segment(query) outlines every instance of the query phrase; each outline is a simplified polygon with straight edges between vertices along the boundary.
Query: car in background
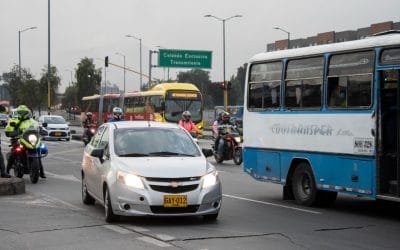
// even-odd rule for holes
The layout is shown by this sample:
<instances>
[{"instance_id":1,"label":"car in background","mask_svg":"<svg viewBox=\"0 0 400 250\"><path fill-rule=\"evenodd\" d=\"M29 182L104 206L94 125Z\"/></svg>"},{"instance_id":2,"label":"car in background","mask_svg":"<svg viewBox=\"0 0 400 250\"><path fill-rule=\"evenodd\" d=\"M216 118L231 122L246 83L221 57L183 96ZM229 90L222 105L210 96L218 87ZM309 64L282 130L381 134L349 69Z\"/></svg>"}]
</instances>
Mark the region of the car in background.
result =
<instances>
[{"instance_id":1,"label":"car in background","mask_svg":"<svg viewBox=\"0 0 400 250\"><path fill-rule=\"evenodd\" d=\"M84 204L91 205L97 201L104 206L106 222L111 222L122 216L194 216L200 215L207 220L216 220L219 213L222 200L221 184L215 167L207 161L206 157L214 155L211 149L200 149L188 132L176 124L145 121L123 121L115 123L106 123L99 127L97 132L85 149L81 166L82 186L82 199Z\"/></svg>"},{"instance_id":2,"label":"car in background","mask_svg":"<svg viewBox=\"0 0 400 250\"><path fill-rule=\"evenodd\" d=\"M69 141L71 137L71 133L70 130L69 125L62 116L52 115L41 115L38 120L40 125L40 133L42 137L42 139L46 140L49 139L61 140L63 139Z\"/></svg>"},{"instance_id":3,"label":"car in background","mask_svg":"<svg viewBox=\"0 0 400 250\"><path fill-rule=\"evenodd\" d=\"M5 113L0 113L0 126L2 127L6 127L9 119L9 116Z\"/></svg>"}]
</instances>

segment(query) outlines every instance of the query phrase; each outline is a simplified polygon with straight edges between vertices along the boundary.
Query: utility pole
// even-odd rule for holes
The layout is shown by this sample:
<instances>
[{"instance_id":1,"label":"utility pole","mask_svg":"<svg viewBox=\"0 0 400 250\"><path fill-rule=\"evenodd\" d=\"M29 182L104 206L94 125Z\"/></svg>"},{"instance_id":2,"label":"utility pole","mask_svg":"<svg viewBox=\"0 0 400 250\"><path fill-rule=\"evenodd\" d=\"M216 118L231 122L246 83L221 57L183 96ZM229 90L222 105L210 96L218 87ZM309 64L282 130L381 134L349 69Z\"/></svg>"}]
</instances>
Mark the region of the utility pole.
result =
<instances>
[{"instance_id":1,"label":"utility pole","mask_svg":"<svg viewBox=\"0 0 400 250\"><path fill-rule=\"evenodd\" d=\"M48 0L48 70L47 74L48 92L48 115L50 115L51 107L51 81L50 83L51 69L50 52L50 0Z\"/></svg>"}]
</instances>

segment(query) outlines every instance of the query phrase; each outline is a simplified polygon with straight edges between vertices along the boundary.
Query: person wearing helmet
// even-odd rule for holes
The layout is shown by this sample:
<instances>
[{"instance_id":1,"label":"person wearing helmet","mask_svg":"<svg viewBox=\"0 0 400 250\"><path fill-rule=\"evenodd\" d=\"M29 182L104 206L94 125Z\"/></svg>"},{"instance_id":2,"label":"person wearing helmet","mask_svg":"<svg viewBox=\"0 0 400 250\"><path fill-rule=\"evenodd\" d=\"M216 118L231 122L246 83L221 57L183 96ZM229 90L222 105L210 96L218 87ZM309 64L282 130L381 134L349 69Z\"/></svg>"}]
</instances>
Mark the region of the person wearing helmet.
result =
<instances>
[{"instance_id":1,"label":"person wearing helmet","mask_svg":"<svg viewBox=\"0 0 400 250\"><path fill-rule=\"evenodd\" d=\"M184 111L182 114L182 118L183 119L179 120L179 125L189 132L190 133L194 133L199 134L200 132L198 128L195 125L191 119L191 113L188 111Z\"/></svg>"},{"instance_id":2,"label":"person wearing helmet","mask_svg":"<svg viewBox=\"0 0 400 250\"><path fill-rule=\"evenodd\" d=\"M223 128L228 126L234 128L235 130L236 126L236 125L231 122L230 115L228 112L222 112L220 115L220 121L218 122L217 129L217 136L215 140L215 149L217 149L217 154L221 157L223 157L224 144L223 133Z\"/></svg>"},{"instance_id":3,"label":"person wearing helmet","mask_svg":"<svg viewBox=\"0 0 400 250\"><path fill-rule=\"evenodd\" d=\"M86 117L82 124L84 128L88 128L89 126L90 125L95 123L93 119L93 114L90 112L88 112L84 115L86 115Z\"/></svg>"},{"instance_id":4,"label":"person wearing helmet","mask_svg":"<svg viewBox=\"0 0 400 250\"><path fill-rule=\"evenodd\" d=\"M17 116L14 118L10 119L8 124L5 129L6 136L11 138L14 139L19 138L19 136L23 134L27 129L37 128L38 130L39 126L39 125L37 121L35 121L32 117L32 111L25 105L19 105L16 110ZM9 155L7 163L7 173L11 169L11 165L13 161L13 156L14 155L10 154ZM42 178L46 178L42 164L41 163L39 176Z\"/></svg>"},{"instance_id":5,"label":"person wearing helmet","mask_svg":"<svg viewBox=\"0 0 400 250\"><path fill-rule=\"evenodd\" d=\"M123 113L122 109L118 107L114 107L113 110L113 118L112 118L107 122L113 122L124 121L123 117Z\"/></svg>"}]
</instances>

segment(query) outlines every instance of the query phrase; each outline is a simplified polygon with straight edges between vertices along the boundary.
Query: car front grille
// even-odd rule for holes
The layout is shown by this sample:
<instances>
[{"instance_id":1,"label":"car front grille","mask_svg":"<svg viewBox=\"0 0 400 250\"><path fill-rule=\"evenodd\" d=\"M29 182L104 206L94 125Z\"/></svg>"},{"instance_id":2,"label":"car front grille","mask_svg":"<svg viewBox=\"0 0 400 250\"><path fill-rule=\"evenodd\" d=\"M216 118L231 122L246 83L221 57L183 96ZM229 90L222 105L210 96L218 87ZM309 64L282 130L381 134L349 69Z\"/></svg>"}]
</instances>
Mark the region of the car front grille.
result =
<instances>
[{"instance_id":1,"label":"car front grille","mask_svg":"<svg viewBox=\"0 0 400 250\"><path fill-rule=\"evenodd\" d=\"M155 206L150 206L152 213L157 214L170 214L189 213L194 213L198 211L199 207L199 205L190 205L186 207L175 207L169 208L171 207Z\"/></svg>"},{"instance_id":2,"label":"car front grille","mask_svg":"<svg viewBox=\"0 0 400 250\"><path fill-rule=\"evenodd\" d=\"M196 181L200 180L201 177L191 177L173 178L165 178L149 177L144 178L148 181L153 182L185 182Z\"/></svg>"},{"instance_id":3,"label":"car front grille","mask_svg":"<svg viewBox=\"0 0 400 250\"><path fill-rule=\"evenodd\" d=\"M175 187L169 186L151 185L150 184L151 189L152 189L159 192L167 193L171 193L175 194L178 193L183 193L192 191L198 188L198 184L193 184L191 185L184 185Z\"/></svg>"}]
</instances>

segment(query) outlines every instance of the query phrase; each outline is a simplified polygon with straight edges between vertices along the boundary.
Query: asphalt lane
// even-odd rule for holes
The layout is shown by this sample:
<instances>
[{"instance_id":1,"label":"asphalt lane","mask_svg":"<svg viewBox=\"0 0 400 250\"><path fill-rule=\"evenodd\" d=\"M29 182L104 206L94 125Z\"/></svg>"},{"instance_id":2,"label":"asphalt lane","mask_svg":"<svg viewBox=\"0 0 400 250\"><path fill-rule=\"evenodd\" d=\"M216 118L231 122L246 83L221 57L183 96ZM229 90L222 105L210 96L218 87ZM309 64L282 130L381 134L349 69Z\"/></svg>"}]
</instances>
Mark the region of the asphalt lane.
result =
<instances>
[{"instance_id":1,"label":"asphalt lane","mask_svg":"<svg viewBox=\"0 0 400 250\"><path fill-rule=\"evenodd\" d=\"M195 249L398 249L400 226L399 205L395 203L379 202L340 195L336 204L329 208L310 208L298 206L292 201L282 201L282 186L267 183L257 182L242 171L242 167L234 165L232 161L217 165L211 157L210 162L216 165L222 180L224 197L220 216L216 222L204 222L199 218L124 218L121 222L111 225L104 222L103 209L100 205L86 206L81 203L80 182L80 163L84 148L83 143L78 141L63 142L46 142L50 152L44 163L48 178L35 185L29 184L29 178L25 177L27 194L0 198L0 249L108 249L112 248L125 249L156 249L160 248ZM210 141L199 140L202 147L210 147ZM6 143L2 142L3 153L7 150Z\"/></svg>"}]
</instances>

